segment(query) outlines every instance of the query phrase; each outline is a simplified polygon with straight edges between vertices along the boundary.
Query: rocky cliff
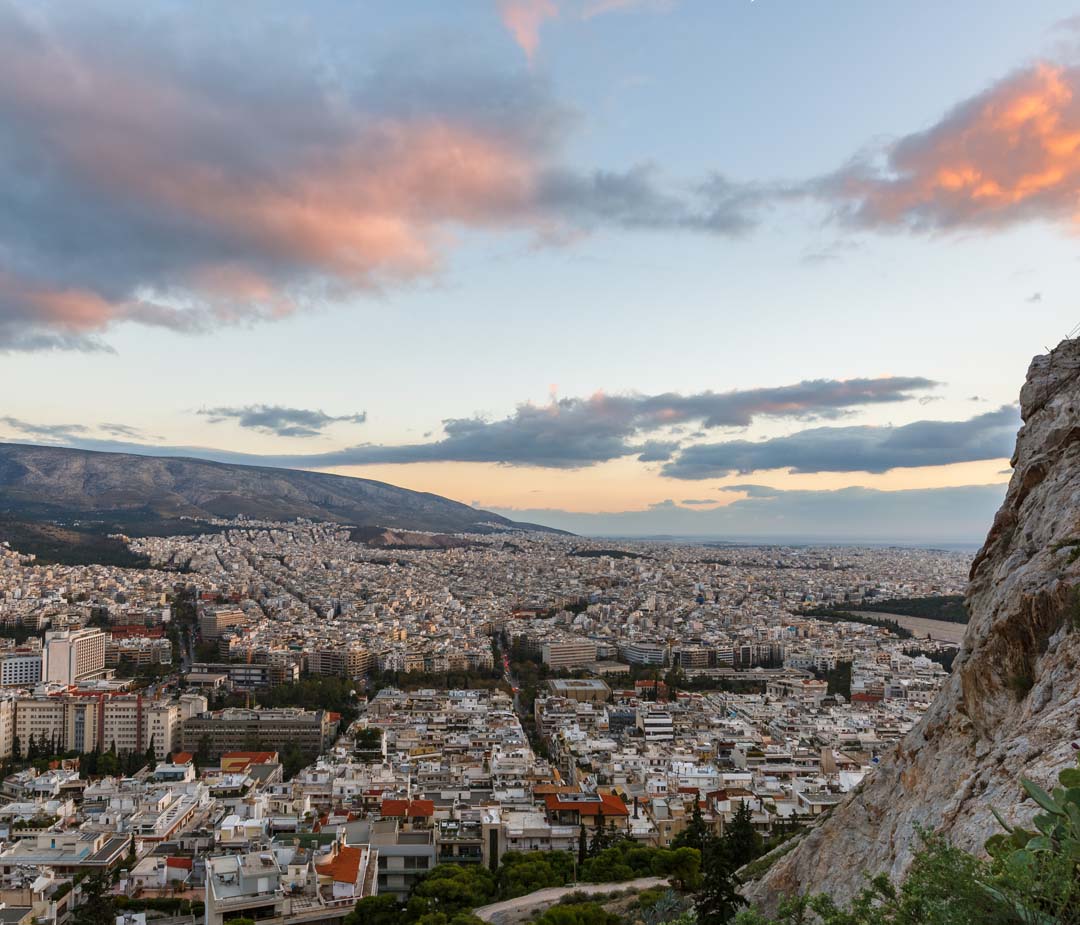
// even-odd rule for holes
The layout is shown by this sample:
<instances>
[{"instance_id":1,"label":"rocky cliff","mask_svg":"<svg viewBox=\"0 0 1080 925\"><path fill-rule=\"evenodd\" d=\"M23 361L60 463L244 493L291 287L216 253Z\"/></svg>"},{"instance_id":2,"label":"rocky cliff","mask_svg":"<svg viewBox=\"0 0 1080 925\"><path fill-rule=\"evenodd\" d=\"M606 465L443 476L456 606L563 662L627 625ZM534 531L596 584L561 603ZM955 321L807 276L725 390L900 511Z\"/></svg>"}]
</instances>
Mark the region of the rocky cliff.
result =
<instances>
[{"instance_id":1,"label":"rocky cliff","mask_svg":"<svg viewBox=\"0 0 1080 925\"><path fill-rule=\"evenodd\" d=\"M753 902L772 909L783 894L825 891L844 900L863 886L863 876L884 872L900 879L919 845L918 828L940 832L961 848L977 851L999 828L990 810L994 805L1011 821L1028 822L1036 809L1017 784L1022 774L1045 786L1056 781L1057 771L1074 760L1070 743L1080 737L1080 340L1070 340L1032 362L1021 395L1022 424L1012 461L1013 473L1004 502L972 567L967 597L971 617L953 674L929 710L867 782L746 891Z\"/></svg>"}]
</instances>

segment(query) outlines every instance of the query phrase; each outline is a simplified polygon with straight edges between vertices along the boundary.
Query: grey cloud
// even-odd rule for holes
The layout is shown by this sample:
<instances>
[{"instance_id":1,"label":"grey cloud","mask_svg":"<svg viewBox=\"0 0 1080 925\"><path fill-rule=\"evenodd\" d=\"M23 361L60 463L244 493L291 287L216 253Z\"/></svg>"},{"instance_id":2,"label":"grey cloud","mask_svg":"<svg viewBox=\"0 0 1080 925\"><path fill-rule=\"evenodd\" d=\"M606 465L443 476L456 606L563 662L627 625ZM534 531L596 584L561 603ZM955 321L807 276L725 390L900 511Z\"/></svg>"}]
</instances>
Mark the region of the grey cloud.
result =
<instances>
[{"instance_id":1,"label":"grey cloud","mask_svg":"<svg viewBox=\"0 0 1080 925\"><path fill-rule=\"evenodd\" d=\"M679 448L679 443L675 441L659 441L653 440L646 442L639 447L640 453L637 458L639 462L667 462Z\"/></svg>"},{"instance_id":2,"label":"grey cloud","mask_svg":"<svg viewBox=\"0 0 1080 925\"><path fill-rule=\"evenodd\" d=\"M680 503L683 505L695 506L712 505L718 504L720 500L713 498L715 499L682 499Z\"/></svg>"},{"instance_id":3,"label":"grey cloud","mask_svg":"<svg viewBox=\"0 0 1080 925\"><path fill-rule=\"evenodd\" d=\"M140 429L126 425L106 422L91 426L79 424L64 424L48 425L36 424L11 416L2 416L0 423L28 437L54 443L80 444L89 440L100 439L90 436L94 431L129 440L144 440L151 437Z\"/></svg>"},{"instance_id":4,"label":"grey cloud","mask_svg":"<svg viewBox=\"0 0 1080 925\"><path fill-rule=\"evenodd\" d=\"M734 183L718 175L705 181L680 190L662 182L658 169L653 165L642 164L623 172L599 170L588 173L559 169L549 171L541 180L537 200L539 205L558 215L570 217L583 226L611 225L632 230L686 230L726 236L736 236L750 230L757 222L754 209L771 194L754 186Z\"/></svg>"},{"instance_id":5,"label":"grey cloud","mask_svg":"<svg viewBox=\"0 0 1080 925\"><path fill-rule=\"evenodd\" d=\"M113 436L130 439L144 439L148 436L140 429L126 425L113 423L103 423L98 425L98 429Z\"/></svg>"},{"instance_id":6,"label":"grey cloud","mask_svg":"<svg viewBox=\"0 0 1080 925\"><path fill-rule=\"evenodd\" d=\"M679 446L675 441L644 438L679 423L700 422L707 428L746 427L759 418L807 420L833 418L853 408L906 401L937 384L923 377L887 377L878 379L812 380L791 385L717 393L638 395L595 395L589 398L564 398L544 406L522 404L510 415L493 421L478 417L446 419L443 423L444 438L430 442L394 445L364 444L321 453L259 455L235 453L196 447L153 447L86 439L73 443L83 448L152 453L156 455L192 455L224 461L260 465L307 468L456 461L567 469L584 467L633 455L644 461L668 461ZM203 413L213 419L248 420L248 426L315 428L315 422L281 417L284 409L255 407L206 409Z\"/></svg>"},{"instance_id":7,"label":"grey cloud","mask_svg":"<svg viewBox=\"0 0 1080 925\"><path fill-rule=\"evenodd\" d=\"M694 509L663 501L645 510L614 513L584 513L545 509L496 509L501 515L593 536L648 536L663 535L686 538L802 542L851 542L976 545L982 540L1005 493L1005 484L890 491L854 487L833 491L784 491L758 486L738 486L748 497L716 508Z\"/></svg>"},{"instance_id":8,"label":"grey cloud","mask_svg":"<svg viewBox=\"0 0 1080 925\"><path fill-rule=\"evenodd\" d=\"M35 438L56 441L72 440L89 432L89 428L83 425L75 424L42 425L33 424L11 416L0 417L0 422L21 433Z\"/></svg>"},{"instance_id":9,"label":"grey cloud","mask_svg":"<svg viewBox=\"0 0 1080 925\"><path fill-rule=\"evenodd\" d=\"M430 443L398 445L364 445L312 456L275 457L280 465L317 467L442 461L483 462L555 468L577 468L636 454L644 461L666 461L678 446L672 441L653 440L636 444L635 437L678 423L701 420L705 427L746 427L758 417L807 419L833 416L854 407L909 400L918 391L935 386L932 381L918 377L891 377L879 379L831 380L806 381L790 386L717 393L638 395L596 395L588 399L564 398L545 406L522 404L508 417L490 422L478 417L449 419L443 422L444 438Z\"/></svg>"},{"instance_id":10,"label":"grey cloud","mask_svg":"<svg viewBox=\"0 0 1080 925\"><path fill-rule=\"evenodd\" d=\"M1036 292L1026 299L1026 303L1032 304L1041 302L1043 298L1041 292Z\"/></svg>"},{"instance_id":11,"label":"grey cloud","mask_svg":"<svg viewBox=\"0 0 1080 925\"><path fill-rule=\"evenodd\" d=\"M920 421L898 427L866 426L812 428L787 436L755 442L740 440L688 446L661 470L665 476L681 479L705 479L772 469L788 469L799 473L864 471L884 472L895 468L929 466L1006 457L1011 455L1020 418L1016 407L1004 406L996 410L962 421Z\"/></svg>"},{"instance_id":12,"label":"grey cloud","mask_svg":"<svg viewBox=\"0 0 1080 925\"><path fill-rule=\"evenodd\" d=\"M341 422L360 424L366 420L366 412L337 416L328 415L320 410L297 409L273 405L253 405L242 407L221 407L199 410L198 414L208 417L213 424L229 420L237 422L238 426L284 437L312 437L321 435L330 425Z\"/></svg>"}]
</instances>

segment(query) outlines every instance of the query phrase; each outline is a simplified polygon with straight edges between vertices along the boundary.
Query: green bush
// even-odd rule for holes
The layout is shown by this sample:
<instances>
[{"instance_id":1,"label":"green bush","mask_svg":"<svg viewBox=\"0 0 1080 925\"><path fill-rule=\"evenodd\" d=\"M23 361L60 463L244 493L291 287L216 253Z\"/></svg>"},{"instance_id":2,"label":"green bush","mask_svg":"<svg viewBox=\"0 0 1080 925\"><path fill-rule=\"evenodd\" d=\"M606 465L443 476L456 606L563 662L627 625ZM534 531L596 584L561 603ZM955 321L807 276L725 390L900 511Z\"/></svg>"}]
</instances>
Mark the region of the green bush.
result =
<instances>
[{"instance_id":1,"label":"green bush","mask_svg":"<svg viewBox=\"0 0 1080 925\"><path fill-rule=\"evenodd\" d=\"M618 916L605 910L600 904L593 902L575 904L557 905L549 909L534 920L534 925L620 925L620 920Z\"/></svg>"}]
</instances>

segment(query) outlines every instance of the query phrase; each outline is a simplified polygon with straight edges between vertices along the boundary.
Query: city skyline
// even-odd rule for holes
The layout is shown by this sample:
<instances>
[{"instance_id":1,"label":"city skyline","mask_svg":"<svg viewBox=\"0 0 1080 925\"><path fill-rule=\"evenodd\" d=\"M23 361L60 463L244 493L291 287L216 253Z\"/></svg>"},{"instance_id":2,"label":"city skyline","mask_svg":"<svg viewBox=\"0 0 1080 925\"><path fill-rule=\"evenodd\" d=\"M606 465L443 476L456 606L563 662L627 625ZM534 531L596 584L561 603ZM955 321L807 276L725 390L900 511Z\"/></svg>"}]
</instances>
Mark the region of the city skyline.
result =
<instances>
[{"instance_id":1,"label":"city skyline","mask_svg":"<svg viewBox=\"0 0 1080 925\"><path fill-rule=\"evenodd\" d=\"M1062 2L1031 10L968 4L849 10L841 20L767 3L478 0L449 10L443 5L237 4L222 12L175 4L0 4L0 124L6 125L0 222L0 440L313 468L434 492L522 519L593 533L716 535L825 535L904 540L979 541L1002 497L1019 417L1015 401L1030 356L1055 345L1080 319L1070 299L1080 174L1080 21ZM975 21L987 40L956 44Z\"/></svg>"}]
</instances>

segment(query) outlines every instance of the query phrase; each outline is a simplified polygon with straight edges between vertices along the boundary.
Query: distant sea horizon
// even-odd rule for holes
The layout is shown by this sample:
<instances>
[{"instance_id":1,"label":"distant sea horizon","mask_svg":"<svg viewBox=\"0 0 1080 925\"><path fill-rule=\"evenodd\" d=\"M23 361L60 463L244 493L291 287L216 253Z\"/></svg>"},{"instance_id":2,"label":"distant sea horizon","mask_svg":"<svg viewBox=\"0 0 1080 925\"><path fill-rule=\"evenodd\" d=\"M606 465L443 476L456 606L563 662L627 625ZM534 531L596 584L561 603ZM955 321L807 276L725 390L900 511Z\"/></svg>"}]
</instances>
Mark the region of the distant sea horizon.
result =
<instances>
[{"instance_id":1,"label":"distant sea horizon","mask_svg":"<svg viewBox=\"0 0 1080 925\"><path fill-rule=\"evenodd\" d=\"M798 535L769 535L765 536L649 534L607 533L576 534L591 540L617 540L639 542L664 542L683 545L706 545L740 547L770 547L775 546L798 547L819 547L824 546L923 549L976 553L981 547L981 541L956 541L948 542L936 540L866 538L844 538Z\"/></svg>"}]
</instances>

